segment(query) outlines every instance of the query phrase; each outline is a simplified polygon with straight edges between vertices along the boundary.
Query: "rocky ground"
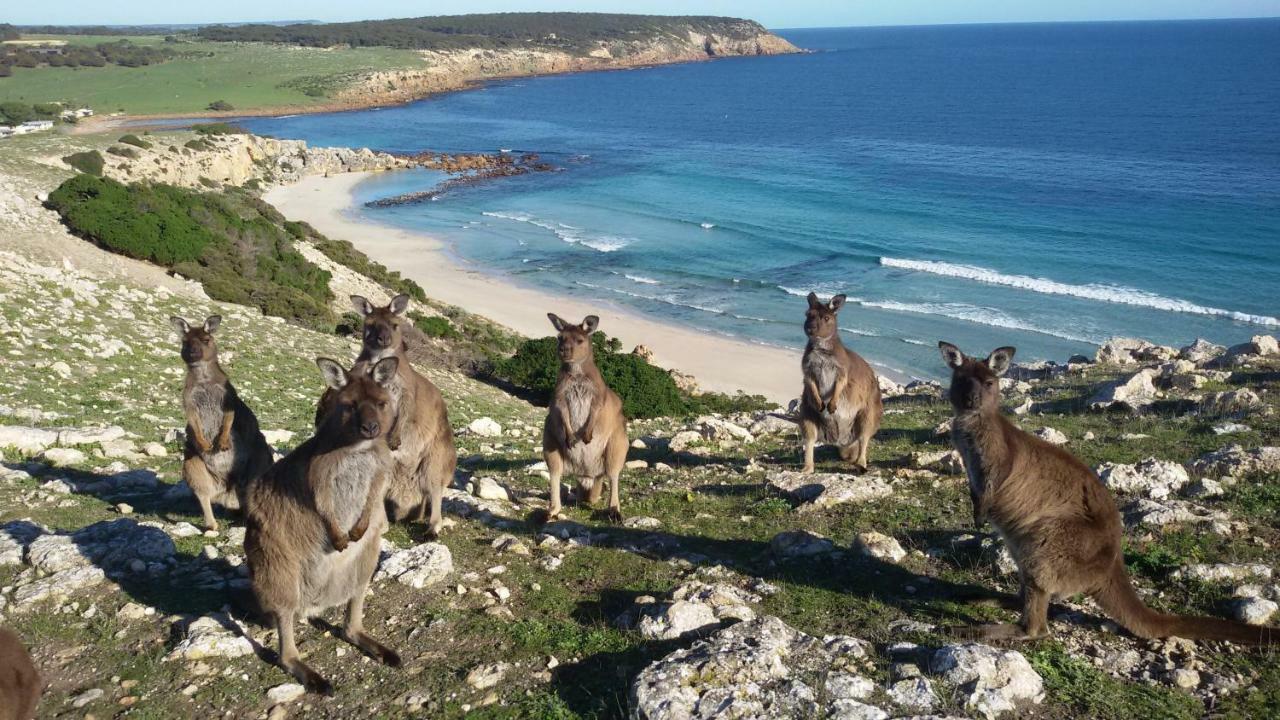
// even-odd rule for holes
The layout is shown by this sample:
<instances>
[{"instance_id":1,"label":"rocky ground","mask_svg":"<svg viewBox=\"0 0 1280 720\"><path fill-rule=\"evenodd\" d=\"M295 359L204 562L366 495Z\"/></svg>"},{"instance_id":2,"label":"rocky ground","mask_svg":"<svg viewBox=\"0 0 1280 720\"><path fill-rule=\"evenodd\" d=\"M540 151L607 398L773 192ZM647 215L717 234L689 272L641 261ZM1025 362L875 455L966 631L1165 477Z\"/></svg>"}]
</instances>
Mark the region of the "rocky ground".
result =
<instances>
[{"instance_id":1,"label":"rocky ground","mask_svg":"<svg viewBox=\"0 0 1280 720\"><path fill-rule=\"evenodd\" d=\"M1053 639L999 648L968 642L962 627L1016 616L970 600L984 589L1016 591L1012 565L997 538L973 527L962 469L945 436L948 410L936 385L890 386L868 476L845 475L834 451L819 453L819 475L800 477L795 427L785 412L637 421L623 487L624 524L611 526L585 508L571 507L568 519L539 528L529 518L548 501L538 450L543 409L460 375L422 368L446 395L462 462L445 504L449 525L440 543L425 543L418 524L392 526L368 604L366 626L406 658L403 670L379 666L334 636L337 609L298 632L302 653L338 687L334 699L309 697L269 660L275 634L248 610L242 528L231 514L220 533L201 533L195 504L179 481L182 367L167 317L222 314L222 362L279 451L305 439L321 383L311 357L355 355L351 339L305 331L244 308L209 302L193 287L64 238L29 198L48 182L0 154L0 178L21 192L1 195L0 328L0 615L29 645L48 682L40 717L624 717L676 719L711 717L1268 717L1280 713L1280 660L1272 653L1212 643L1136 641L1102 618L1089 600L1065 597L1051 612ZM1006 406L1019 425L1079 454L1117 495L1127 524L1127 562L1143 595L1154 607L1275 623L1279 598L1274 545L1280 542L1280 351L1274 338L1242 332L1242 345L1168 348L1127 340L1110 343L1093 358L1017 367L1006 381Z\"/></svg>"}]
</instances>

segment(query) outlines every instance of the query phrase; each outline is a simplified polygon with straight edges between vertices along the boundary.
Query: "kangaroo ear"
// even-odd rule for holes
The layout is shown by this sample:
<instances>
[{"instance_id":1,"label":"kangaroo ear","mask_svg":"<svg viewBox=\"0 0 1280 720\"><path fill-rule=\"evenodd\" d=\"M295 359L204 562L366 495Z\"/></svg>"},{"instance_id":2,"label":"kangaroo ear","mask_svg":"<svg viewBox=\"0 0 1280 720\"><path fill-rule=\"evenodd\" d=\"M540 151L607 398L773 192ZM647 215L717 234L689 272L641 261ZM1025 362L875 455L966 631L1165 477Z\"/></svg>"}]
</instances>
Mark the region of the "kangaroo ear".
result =
<instances>
[{"instance_id":1,"label":"kangaroo ear","mask_svg":"<svg viewBox=\"0 0 1280 720\"><path fill-rule=\"evenodd\" d=\"M207 333L212 334L219 328L221 321L220 315L212 315L207 318L204 323L204 329Z\"/></svg>"},{"instance_id":2,"label":"kangaroo ear","mask_svg":"<svg viewBox=\"0 0 1280 720\"><path fill-rule=\"evenodd\" d=\"M322 373L325 382L328 387L334 390L340 390L348 384L349 380L349 376L345 369L338 363L330 358L318 357L315 361Z\"/></svg>"},{"instance_id":3,"label":"kangaroo ear","mask_svg":"<svg viewBox=\"0 0 1280 720\"><path fill-rule=\"evenodd\" d=\"M393 298L389 306L393 314L400 315L406 311L410 299L407 294L401 294Z\"/></svg>"},{"instance_id":4,"label":"kangaroo ear","mask_svg":"<svg viewBox=\"0 0 1280 720\"><path fill-rule=\"evenodd\" d=\"M373 312L373 306L365 297L358 295L351 295L350 299L352 306L356 313L362 316L366 316Z\"/></svg>"},{"instance_id":5,"label":"kangaroo ear","mask_svg":"<svg viewBox=\"0 0 1280 720\"><path fill-rule=\"evenodd\" d=\"M992 352L985 362L990 369L998 376L1002 375L1010 368L1016 349L1010 346L1006 346L997 349Z\"/></svg>"},{"instance_id":6,"label":"kangaroo ear","mask_svg":"<svg viewBox=\"0 0 1280 720\"><path fill-rule=\"evenodd\" d=\"M375 383L384 387L395 377L398 370L399 358L392 356L379 361L373 368L371 372L371 376Z\"/></svg>"},{"instance_id":7,"label":"kangaroo ear","mask_svg":"<svg viewBox=\"0 0 1280 720\"><path fill-rule=\"evenodd\" d=\"M563 331L569 324L557 315L553 313L548 313L547 315L556 331L559 332Z\"/></svg>"},{"instance_id":8,"label":"kangaroo ear","mask_svg":"<svg viewBox=\"0 0 1280 720\"><path fill-rule=\"evenodd\" d=\"M180 337L184 337L190 331L190 326L186 320L177 316L170 316L170 322L171 324Z\"/></svg>"},{"instance_id":9,"label":"kangaroo ear","mask_svg":"<svg viewBox=\"0 0 1280 720\"><path fill-rule=\"evenodd\" d=\"M825 307L815 292L810 292L807 297L808 304L810 308L820 308Z\"/></svg>"},{"instance_id":10,"label":"kangaroo ear","mask_svg":"<svg viewBox=\"0 0 1280 720\"><path fill-rule=\"evenodd\" d=\"M834 312L838 311L846 302L846 294L838 294L832 298L829 304L830 309Z\"/></svg>"},{"instance_id":11,"label":"kangaroo ear","mask_svg":"<svg viewBox=\"0 0 1280 720\"><path fill-rule=\"evenodd\" d=\"M941 352L944 363L953 369L958 368L963 364L965 357L958 347L950 343L943 341L939 341L938 346Z\"/></svg>"},{"instance_id":12,"label":"kangaroo ear","mask_svg":"<svg viewBox=\"0 0 1280 720\"><path fill-rule=\"evenodd\" d=\"M598 326L599 322L598 316L592 315L588 315L584 320L580 327L587 333L590 334L594 332Z\"/></svg>"}]
</instances>

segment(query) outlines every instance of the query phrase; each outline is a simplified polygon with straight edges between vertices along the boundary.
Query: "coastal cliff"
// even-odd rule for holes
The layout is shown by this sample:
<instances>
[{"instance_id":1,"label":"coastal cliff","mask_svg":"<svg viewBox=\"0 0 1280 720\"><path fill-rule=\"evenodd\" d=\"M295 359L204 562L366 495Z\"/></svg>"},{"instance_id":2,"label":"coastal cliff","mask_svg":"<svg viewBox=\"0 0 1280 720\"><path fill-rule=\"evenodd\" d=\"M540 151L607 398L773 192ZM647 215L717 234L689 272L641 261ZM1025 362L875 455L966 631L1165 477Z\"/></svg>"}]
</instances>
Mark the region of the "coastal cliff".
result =
<instances>
[{"instance_id":1,"label":"coastal cliff","mask_svg":"<svg viewBox=\"0 0 1280 720\"><path fill-rule=\"evenodd\" d=\"M690 28L686 34L639 40L601 41L586 54L542 48L497 50L474 48L450 50L426 50L421 52L425 67L419 71L414 69L370 72L362 75L335 96L335 100L357 106L406 102L432 94L466 88L487 80L601 70L621 69L699 61L738 56L776 55L802 52L799 48L753 23L759 30L749 35L702 34Z\"/></svg>"}]
</instances>

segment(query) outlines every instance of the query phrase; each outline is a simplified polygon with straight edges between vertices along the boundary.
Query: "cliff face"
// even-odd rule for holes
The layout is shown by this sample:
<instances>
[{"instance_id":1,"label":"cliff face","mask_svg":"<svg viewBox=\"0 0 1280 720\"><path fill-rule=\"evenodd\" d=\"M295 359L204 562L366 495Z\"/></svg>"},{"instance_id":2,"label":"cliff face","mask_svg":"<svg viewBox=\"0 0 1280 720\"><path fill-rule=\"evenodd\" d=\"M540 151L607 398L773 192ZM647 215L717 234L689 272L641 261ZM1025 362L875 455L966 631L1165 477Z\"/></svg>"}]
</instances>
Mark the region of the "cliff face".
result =
<instances>
[{"instance_id":1,"label":"cliff face","mask_svg":"<svg viewBox=\"0 0 1280 720\"><path fill-rule=\"evenodd\" d=\"M517 49L495 50L477 48L420 52L426 67L419 70L380 71L365 74L337 95L335 100L354 105L376 105L411 101L432 94L465 88L487 80L586 71L630 68L664 64L701 61L724 57L789 54L803 51L755 23L746 21L726 32L703 34L691 26L682 33L640 40L601 41L584 55L551 49Z\"/></svg>"}]
</instances>

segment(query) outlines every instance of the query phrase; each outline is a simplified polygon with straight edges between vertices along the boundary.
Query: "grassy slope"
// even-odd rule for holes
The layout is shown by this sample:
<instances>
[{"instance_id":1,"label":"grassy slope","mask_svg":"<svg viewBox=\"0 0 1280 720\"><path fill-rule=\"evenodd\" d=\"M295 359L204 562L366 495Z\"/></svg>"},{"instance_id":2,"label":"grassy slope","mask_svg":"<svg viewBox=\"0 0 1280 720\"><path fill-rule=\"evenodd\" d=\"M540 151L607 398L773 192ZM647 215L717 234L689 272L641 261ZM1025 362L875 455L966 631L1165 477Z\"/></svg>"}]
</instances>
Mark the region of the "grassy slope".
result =
<instances>
[{"instance_id":1,"label":"grassy slope","mask_svg":"<svg viewBox=\"0 0 1280 720\"><path fill-rule=\"evenodd\" d=\"M311 97L289 84L303 81L323 87L335 87L345 76L365 71L422 67L422 62L414 51L377 48L331 50L250 43L185 42L171 46L182 55L160 64L137 68L110 66L99 68L14 68L14 76L0 79L0 100L33 103L61 100L89 105L99 113L126 112L133 115L194 113L204 111L211 102L223 99L238 109L315 105L328 101L325 97ZM94 43L121 39L89 36L59 36L61 40L76 43ZM139 44L163 43L162 37L140 36L127 38Z\"/></svg>"}]
</instances>

